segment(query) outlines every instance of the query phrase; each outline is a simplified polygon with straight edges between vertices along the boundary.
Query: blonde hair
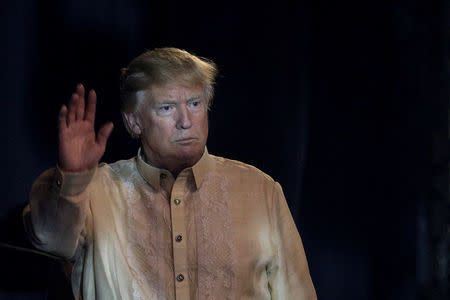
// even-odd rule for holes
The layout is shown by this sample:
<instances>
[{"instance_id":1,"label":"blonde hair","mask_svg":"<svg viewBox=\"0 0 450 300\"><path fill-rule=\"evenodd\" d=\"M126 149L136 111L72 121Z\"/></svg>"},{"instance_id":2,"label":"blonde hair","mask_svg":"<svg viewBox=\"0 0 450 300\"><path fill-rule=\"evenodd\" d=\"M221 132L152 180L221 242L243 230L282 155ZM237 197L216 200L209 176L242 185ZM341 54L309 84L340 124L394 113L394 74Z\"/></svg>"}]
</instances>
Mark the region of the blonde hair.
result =
<instances>
[{"instance_id":1,"label":"blonde hair","mask_svg":"<svg viewBox=\"0 0 450 300\"><path fill-rule=\"evenodd\" d=\"M137 97L137 92L145 90L150 90L154 86L160 86L172 82L181 82L191 84L201 84L204 88L208 109L209 109L214 92L215 79L218 72L215 63L205 58L196 56L184 50L176 48L166 47L147 51L132 60L129 65L121 70L121 82L120 86L121 106L122 113L127 112L133 112L136 108L138 100Z\"/></svg>"}]
</instances>

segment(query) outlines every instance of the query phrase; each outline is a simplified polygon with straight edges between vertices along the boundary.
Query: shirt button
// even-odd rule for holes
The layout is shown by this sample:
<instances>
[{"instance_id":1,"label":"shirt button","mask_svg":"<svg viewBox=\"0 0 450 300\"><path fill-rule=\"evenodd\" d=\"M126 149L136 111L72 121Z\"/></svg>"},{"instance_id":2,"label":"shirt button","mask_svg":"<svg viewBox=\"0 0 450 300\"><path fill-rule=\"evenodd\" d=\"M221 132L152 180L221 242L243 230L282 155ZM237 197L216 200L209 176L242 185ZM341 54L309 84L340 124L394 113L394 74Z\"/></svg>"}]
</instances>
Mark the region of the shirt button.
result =
<instances>
[{"instance_id":1,"label":"shirt button","mask_svg":"<svg viewBox=\"0 0 450 300\"><path fill-rule=\"evenodd\" d=\"M182 282L184 279L184 275L182 274L178 274L176 278L178 282Z\"/></svg>"},{"instance_id":2,"label":"shirt button","mask_svg":"<svg viewBox=\"0 0 450 300\"><path fill-rule=\"evenodd\" d=\"M56 182L57 187L61 187L61 180L59 179L57 179Z\"/></svg>"},{"instance_id":3,"label":"shirt button","mask_svg":"<svg viewBox=\"0 0 450 300\"><path fill-rule=\"evenodd\" d=\"M182 236L181 235L177 235L175 240L178 242L181 242L182 240Z\"/></svg>"},{"instance_id":4,"label":"shirt button","mask_svg":"<svg viewBox=\"0 0 450 300\"><path fill-rule=\"evenodd\" d=\"M168 176L166 174L162 173L161 172L160 176L163 180L164 179Z\"/></svg>"},{"instance_id":5,"label":"shirt button","mask_svg":"<svg viewBox=\"0 0 450 300\"><path fill-rule=\"evenodd\" d=\"M178 205L181 203L181 200L177 198L177 199L174 200L174 202L177 206Z\"/></svg>"}]
</instances>

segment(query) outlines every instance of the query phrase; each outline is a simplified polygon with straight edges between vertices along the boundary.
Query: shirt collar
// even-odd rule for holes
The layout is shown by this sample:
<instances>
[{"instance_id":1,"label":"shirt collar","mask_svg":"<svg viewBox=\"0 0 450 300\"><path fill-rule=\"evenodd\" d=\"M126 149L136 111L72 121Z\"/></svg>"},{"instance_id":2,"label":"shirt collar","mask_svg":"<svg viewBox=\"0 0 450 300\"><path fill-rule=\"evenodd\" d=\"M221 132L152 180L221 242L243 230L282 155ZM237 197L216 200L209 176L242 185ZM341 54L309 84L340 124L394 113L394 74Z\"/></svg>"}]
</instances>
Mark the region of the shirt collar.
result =
<instances>
[{"instance_id":1,"label":"shirt collar","mask_svg":"<svg viewBox=\"0 0 450 300\"><path fill-rule=\"evenodd\" d=\"M206 147L205 148L204 152L201 158L192 168L197 189L200 187L204 180L208 172L212 171L214 167L213 162L214 162L210 155L209 154Z\"/></svg>"},{"instance_id":2,"label":"shirt collar","mask_svg":"<svg viewBox=\"0 0 450 300\"><path fill-rule=\"evenodd\" d=\"M159 190L160 186L160 178L161 174L165 174L167 176L172 176L168 170L158 168L153 166L149 164L145 161L142 153L141 148L139 148L136 161L138 171L145 181L151 185L154 189ZM192 173L193 173L197 189L200 187L205 178L207 173L213 168L213 161L210 156L208 152L206 146L204 152L201 158L192 168ZM187 168L186 170L191 168Z\"/></svg>"}]
</instances>

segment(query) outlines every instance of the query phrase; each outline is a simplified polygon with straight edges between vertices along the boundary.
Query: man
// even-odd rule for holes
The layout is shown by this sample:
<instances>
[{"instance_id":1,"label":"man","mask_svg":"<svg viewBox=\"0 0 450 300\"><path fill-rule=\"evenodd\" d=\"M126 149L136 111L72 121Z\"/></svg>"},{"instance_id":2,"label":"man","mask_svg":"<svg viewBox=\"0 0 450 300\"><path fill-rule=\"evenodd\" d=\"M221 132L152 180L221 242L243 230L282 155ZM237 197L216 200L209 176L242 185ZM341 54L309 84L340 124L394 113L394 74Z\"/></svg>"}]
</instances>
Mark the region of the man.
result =
<instances>
[{"instance_id":1,"label":"man","mask_svg":"<svg viewBox=\"0 0 450 300\"><path fill-rule=\"evenodd\" d=\"M208 132L207 113L213 93L213 85L217 71L214 63L176 48L161 48L146 52L133 60L123 72L121 86L122 112L125 125L132 136L140 139L142 145L135 158L110 164L98 164L113 126L110 122L103 126L96 136L94 129L96 94L90 90L86 107L84 87L79 84L68 105L61 108L59 119L59 162L57 168L46 171L36 180L31 191L30 204L24 211L25 223L31 239L36 247L73 260L72 287L76 298L91 299L316 299L302 244L279 184L258 169L243 163L210 155L205 148Z\"/></svg>"}]
</instances>

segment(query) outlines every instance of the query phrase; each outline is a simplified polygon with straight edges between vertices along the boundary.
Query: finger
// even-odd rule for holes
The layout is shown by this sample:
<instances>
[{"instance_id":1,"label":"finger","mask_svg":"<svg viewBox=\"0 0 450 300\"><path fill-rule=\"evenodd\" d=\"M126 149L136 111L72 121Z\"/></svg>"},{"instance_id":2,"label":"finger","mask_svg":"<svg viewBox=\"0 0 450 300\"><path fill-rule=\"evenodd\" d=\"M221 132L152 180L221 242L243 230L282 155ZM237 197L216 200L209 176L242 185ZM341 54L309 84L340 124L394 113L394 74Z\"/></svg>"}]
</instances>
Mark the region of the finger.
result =
<instances>
[{"instance_id":1,"label":"finger","mask_svg":"<svg viewBox=\"0 0 450 300\"><path fill-rule=\"evenodd\" d=\"M68 124L67 123L67 114L68 112L67 107L66 105L62 105L62 106L59 113L58 120L58 126L60 130L60 131L66 128Z\"/></svg>"},{"instance_id":2,"label":"finger","mask_svg":"<svg viewBox=\"0 0 450 300\"><path fill-rule=\"evenodd\" d=\"M106 145L106 143L114 127L112 122L109 122L107 123L101 127L97 135L97 143L103 147L103 149Z\"/></svg>"},{"instance_id":3,"label":"finger","mask_svg":"<svg viewBox=\"0 0 450 300\"><path fill-rule=\"evenodd\" d=\"M84 98L85 94L85 89L83 85L84 84L79 83L76 88L76 93L81 97L79 98Z\"/></svg>"},{"instance_id":4,"label":"finger","mask_svg":"<svg viewBox=\"0 0 450 300\"><path fill-rule=\"evenodd\" d=\"M84 119L85 111L85 90L83 85L82 84L78 84L77 86L76 93L78 95L78 99L75 114L75 120L82 120Z\"/></svg>"},{"instance_id":5,"label":"finger","mask_svg":"<svg viewBox=\"0 0 450 300\"><path fill-rule=\"evenodd\" d=\"M86 120L93 122L95 121L96 107L96 98L97 100L96 94L94 90L91 90L89 93L88 97L88 101L86 110L85 119Z\"/></svg>"},{"instance_id":6,"label":"finger","mask_svg":"<svg viewBox=\"0 0 450 300\"><path fill-rule=\"evenodd\" d=\"M68 107L68 111L67 124L68 126L75 121L76 117L77 105L78 105L79 97L77 93L73 93Z\"/></svg>"}]
</instances>

